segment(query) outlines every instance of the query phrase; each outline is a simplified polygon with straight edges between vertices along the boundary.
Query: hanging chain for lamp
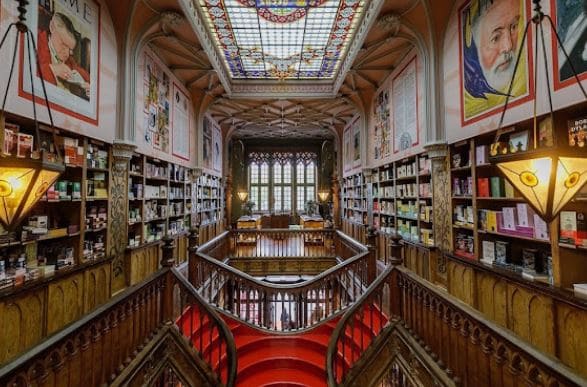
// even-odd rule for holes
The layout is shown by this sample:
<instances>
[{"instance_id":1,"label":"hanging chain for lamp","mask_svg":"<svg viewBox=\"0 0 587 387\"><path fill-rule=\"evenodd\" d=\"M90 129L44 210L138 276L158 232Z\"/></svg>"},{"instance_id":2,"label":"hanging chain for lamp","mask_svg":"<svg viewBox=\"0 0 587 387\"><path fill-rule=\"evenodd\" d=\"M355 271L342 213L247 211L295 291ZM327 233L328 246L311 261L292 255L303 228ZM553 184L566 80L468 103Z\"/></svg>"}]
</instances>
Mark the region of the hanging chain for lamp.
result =
<instances>
[{"instance_id":1,"label":"hanging chain for lamp","mask_svg":"<svg viewBox=\"0 0 587 387\"><path fill-rule=\"evenodd\" d=\"M574 65L568 54L558 33L551 16L543 13L540 0L533 0L534 8L534 16L526 24L522 38L522 41L517 55L515 64L504 103L504 107L501 113L495 140L494 143L499 141L504 120L509 101L512 96L513 87L516 75L523 52L523 48L528 36L528 32L531 24L534 24L535 41L534 54L534 91L535 95L533 103L533 132L534 136L533 147L537 148L537 102L538 58L538 36L540 36L546 80L547 92L551 119L554 116L550 86L550 79L542 23L545 18L548 22L557 40L557 45L561 50L570 66L574 77L586 101L587 99L587 93L580 80ZM553 146L556 146L556 131L553 130L554 143Z\"/></svg>"},{"instance_id":2,"label":"hanging chain for lamp","mask_svg":"<svg viewBox=\"0 0 587 387\"><path fill-rule=\"evenodd\" d=\"M554 126L554 115L550 85L550 77L548 69L548 61L544 36L543 21L547 20L552 32L556 37L556 42L567 60L584 97L587 101L587 94L579 79L577 72L566 50L550 16L543 13L539 0L533 0L534 8L534 15L526 24L505 100L492 150L492 157L499 146L499 138L503 133L502 127L509 101L512 96L514 81L531 25L533 22L535 35L534 60L535 64L534 73L533 128L533 149L523 152L497 155L492 160L510 183L514 186L527 201L530 206L547 222L551 222L587 181L587 159L576 151L556 142L556 130ZM540 47L542 51L549 107L553 143L551 147L538 148L537 123L538 52Z\"/></svg>"},{"instance_id":3,"label":"hanging chain for lamp","mask_svg":"<svg viewBox=\"0 0 587 387\"><path fill-rule=\"evenodd\" d=\"M15 40L8 80L4 94L0 111L0 143L4 144L5 124L5 108L16 61L19 39L26 41L26 51L28 62L29 77L31 85L31 91L36 143L31 150L30 158L16 158L12 156L6 157L2 151L0 170L0 222L7 226L9 230L15 227L24 218L34 205L65 169L57 141L53 118L33 34L26 24L26 14L29 0L17 0L18 6L18 21L10 23L0 42L0 51L4 45L12 29L16 30ZM41 80L41 85L51 127L56 159L48 160L48 150L40 141L40 133L36 107L36 99L33 72L31 50L33 51L35 63Z\"/></svg>"}]
</instances>

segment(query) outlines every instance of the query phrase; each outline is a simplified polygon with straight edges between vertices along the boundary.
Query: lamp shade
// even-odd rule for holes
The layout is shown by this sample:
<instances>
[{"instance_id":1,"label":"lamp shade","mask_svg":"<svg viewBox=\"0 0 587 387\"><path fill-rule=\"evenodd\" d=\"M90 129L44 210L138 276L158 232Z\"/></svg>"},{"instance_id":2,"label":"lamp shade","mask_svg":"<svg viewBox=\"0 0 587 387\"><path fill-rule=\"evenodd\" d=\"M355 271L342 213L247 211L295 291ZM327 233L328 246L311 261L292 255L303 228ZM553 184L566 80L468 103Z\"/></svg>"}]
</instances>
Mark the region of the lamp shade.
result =
<instances>
[{"instance_id":1,"label":"lamp shade","mask_svg":"<svg viewBox=\"0 0 587 387\"><path fill-rule=\"evenodd\" d=\"M510 157L495 163L510 183L518 190L544 221L551 222L587 181L587 158L582 157L562 156L553 150L544 152L533 152L523 157Z\"/></svg>"},{"instance_id":2,"label":"lamp shade","mask_svg":"<svg viewBox=\"0 0 587 387\"><path fill-rule=\"evenodd\" d=\"M246 191L238 191L237 194L240 200L244 202L247 198L248 196L248 192Z\"/></svg>"},{"instance_id":3,"label":"lamp shade","mask_svg":"<svg viewBox=\"0 0 587 387\"><path fill-rule=\"evenodd\" d=\"M328 201L327 200L329 196L329 192L327 191L321 191L317 193L319 198L322 202Z\"/></svg>"},{"instance_id":4,"label":"lamp shade","mask_svg":"<svg viewBox=\"0 0 587 387\"><path fill-rule=\"evenodd\" d=\"M44 194L47 190L64 170L64 165L43 160L6 158L0 164L0 221L10 230L17 226L21 221L29 212L34 205Z\"/></svg>"}]
</instances>

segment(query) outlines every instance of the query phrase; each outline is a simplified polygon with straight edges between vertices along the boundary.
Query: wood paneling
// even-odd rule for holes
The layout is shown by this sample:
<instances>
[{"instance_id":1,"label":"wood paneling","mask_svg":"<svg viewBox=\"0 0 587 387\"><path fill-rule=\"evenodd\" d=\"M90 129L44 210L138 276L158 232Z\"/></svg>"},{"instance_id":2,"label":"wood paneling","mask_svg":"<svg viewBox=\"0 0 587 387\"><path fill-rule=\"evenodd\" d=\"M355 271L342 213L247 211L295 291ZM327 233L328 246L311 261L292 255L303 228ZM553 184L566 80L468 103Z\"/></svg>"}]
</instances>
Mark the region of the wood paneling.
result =
<instances>
[{"instance_id":1,"label":"wood paneling","mask_svg":"<svg viewBox=\"0 0 587 387\"><path fill-rule=\"evenodd\" d=\"M129 273L129 285L133 285L139 283L148 276L158 271L161 254L161 243L154 243L142 247L130 250L127 253L127 273Z\"/></svg>"},{"instance_id":2,"label":"wood paneling","mask_svg":"<svg viewBox=\"0 0 587 387\"><path fill-rule=\"evenodd\" d=\"M448 272L448 289L449 293L471 306L474 306L474 271L470 268L451 261L447 264Z\"/></svg>"},{"instance_id":3,"label":"wood paneling","mask_svg":"<svg viewBox=\"0 0 587 387\"><path fill-rule=\"evenodd\" d=\"M4 363L8 360L14 357L38 342L44 337L45 303L46 292L42 289L24 295L11 300L6 300L0 303L0 364Z\"/></svg>"},{"instance_id":4,"label":"wood paneling","mask_svg":"<svg viewBox=\"0 0 587 387\"><path fill-rule=\"evenodd\" d=\"M49 335L64 327L66 325L80 318L83 313L83 302L84 288L83 283L84 275L81 273L48 285L47 306L48 304L47 313L49 317L47 324L47 334Z\"/></svg>"},{"instance_id":5,"label":"wood paneling","mask_svg":"<svg viewBox=\"0 0 587 387\"><path fill-rule=\"evenodd\" d=\"M578 309L566 304L559 304L557 307L557 324L558 332L557 337L559 338L558 345L559 356L563 362L573 368L576 368L582 375L587 375L587 311Z\"/></svg>"},{"instance_id":6,"label":"wood paneling","mask_svg":"<svg viewBox=\"0 0 587 387\"><path fill-rule=\"evenodd\" d=\"M106 302L110 298L111 292L111 272L110 265L104 265L88 270L84 274L84 281L85 285L84 292L84 311L87 313Z\"/></svg>"},{"instance_id":7,"label":"wood paneling","mask_svg":"<svg viewBox=\"0 0 587 387\"><path fill-rule=\"evenodd\" d=\"M587 308L587 304L575 299L571 295L543 285L538 285L485 267L479 264L448 256L448 289L450 294L474 307L484 314L486 318L510 330L522 339L544 352L560 359L564 363L587 377Z\"/></svg>"}]
</instances>

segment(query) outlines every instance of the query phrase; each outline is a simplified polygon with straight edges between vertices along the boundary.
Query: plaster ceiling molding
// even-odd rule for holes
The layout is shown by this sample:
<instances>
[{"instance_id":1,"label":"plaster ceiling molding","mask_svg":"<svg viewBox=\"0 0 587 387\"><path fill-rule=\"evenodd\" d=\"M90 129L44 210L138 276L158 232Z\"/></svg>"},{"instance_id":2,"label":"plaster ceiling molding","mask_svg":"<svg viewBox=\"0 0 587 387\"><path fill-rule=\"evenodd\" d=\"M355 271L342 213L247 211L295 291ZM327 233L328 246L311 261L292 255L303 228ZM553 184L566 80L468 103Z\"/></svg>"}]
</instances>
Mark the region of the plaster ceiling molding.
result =
<instances>
[{"instance_id":1,"label":"plaster ceiling molding","mask_svg":"<svg viewBox=\"0 0 587 387\"><path fill-rule=\"evenodd\" d=\"M392 31L392 36L396 36L400 29L402 24L400 15L393 13L389 13L382 16L377 20L377 27L382 29L386 31Z\"/></svg>"},{"instance_id":2,"label":"plaster ceiling molding","mask_svg":"<svg viewBox=\"0 0 587 387\"><path fill-rule=\"evenodd\" d=\"M160 14L161 27L162 31L168 34L172 34L172 30L176 27L180 25L181 23L186 22L184 16L177 12L173 11L165 11Z\"/></svg>"}]
</instances>

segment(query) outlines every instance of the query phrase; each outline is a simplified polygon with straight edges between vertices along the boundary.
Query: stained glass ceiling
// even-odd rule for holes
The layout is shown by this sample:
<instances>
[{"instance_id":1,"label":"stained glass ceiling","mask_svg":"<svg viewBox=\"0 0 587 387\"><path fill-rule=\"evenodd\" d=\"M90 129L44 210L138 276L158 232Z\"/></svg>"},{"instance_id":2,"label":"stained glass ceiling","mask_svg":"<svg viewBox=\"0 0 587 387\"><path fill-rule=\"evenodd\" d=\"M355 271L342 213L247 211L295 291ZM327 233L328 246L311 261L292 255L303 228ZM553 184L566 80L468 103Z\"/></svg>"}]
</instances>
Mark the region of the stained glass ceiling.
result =
<instances>
[{"instance_id":1,"label":"stained glass ceiling","mask_svg":"<svg viewBox=\"0 0 587 387\"><path fill-rule=\"evenodd\" d=\"M273 79L277 80L304 79L318 79L333 80L357 29L366 0L198 0L203 11L210 32L233 79Z\"/></svg>"}]
</instances>

